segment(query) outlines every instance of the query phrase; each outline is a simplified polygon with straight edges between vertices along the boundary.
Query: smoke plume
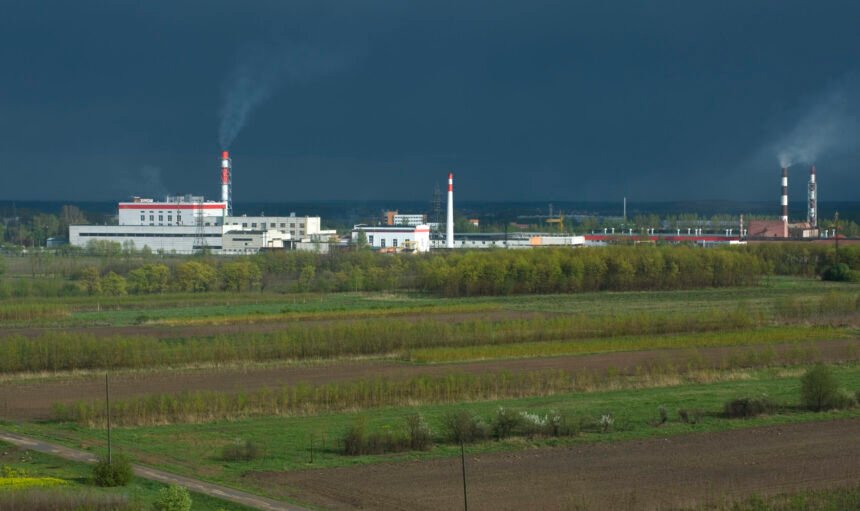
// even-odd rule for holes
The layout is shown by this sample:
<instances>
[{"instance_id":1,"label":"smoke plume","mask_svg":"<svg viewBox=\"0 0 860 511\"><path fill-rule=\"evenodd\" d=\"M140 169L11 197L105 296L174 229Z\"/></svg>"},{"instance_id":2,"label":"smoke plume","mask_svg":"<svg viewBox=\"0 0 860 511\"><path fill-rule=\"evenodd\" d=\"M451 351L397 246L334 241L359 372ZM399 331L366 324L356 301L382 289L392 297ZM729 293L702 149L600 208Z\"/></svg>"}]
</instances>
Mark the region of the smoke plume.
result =
<instances>
[{"instance_id":1,"label":"smoke plume","mask_svg":"<svg viewBox=\"0 0 860 511\"><path fill-rule=\"evenodd\" d=\"M789 167L795 164L813 164L823 155L830 156L855 149L860 131L860 80L854 75L829 88L820 95L799 115L793 128L774 145L774 151L781 167Z\"/></svg>"},{"instance_id":2,"label":"smoke plume","mask_svg":"<svg viewBox=\"0 0 860 511\"><path fill-rule=\"evenodd\" d=\"M152 165L146 164L136 171L128 168L122 168L115 172L115 178L113 184L116 192L122 196L140 195L152 198L160 199L167 195L168 190L162 178L162 172L160 168Z\"/></svg>"},{"instance_id":3,"label":"smoke plume","mask_svg":"<svg viewBox=\"0 0 860 511\"><path fill-rule=\"evenodd\" d=\"M287 83L307 81L341 70L345 66L343 57L323 53L318 49L309 46L266 43L257 43L245 47L240 53L238 62L224 85L222 105L220 111L219 141L221 149L228 149L238 134L244 127L253 111L272 96L281 87Z\"/></svg>"}]
</instances>

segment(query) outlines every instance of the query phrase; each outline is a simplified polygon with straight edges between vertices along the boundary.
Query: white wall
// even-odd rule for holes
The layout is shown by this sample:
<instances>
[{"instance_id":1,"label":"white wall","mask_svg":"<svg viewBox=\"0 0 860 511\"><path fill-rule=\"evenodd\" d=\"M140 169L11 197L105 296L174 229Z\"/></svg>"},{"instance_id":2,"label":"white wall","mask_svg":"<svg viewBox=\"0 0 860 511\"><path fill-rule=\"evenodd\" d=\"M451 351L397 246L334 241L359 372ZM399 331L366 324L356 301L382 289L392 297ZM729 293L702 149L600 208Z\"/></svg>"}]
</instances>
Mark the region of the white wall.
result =
<instances>
[{"instance_id":1,"label":"white wall","mask_svg":"<svg viewBox=\"0 0 860 511\"><path fill-rule=\"evenodd\" d=\"M79 225L69 227L69 240L71 245L85 248L90 240L97 240L115 242L124 245L131 242L137 250L147 246L153 251L160 251L193 254L200 235L196 226L130 226L126 225L108 226ZM220 251L222 243L222 226L203 227L207 248Z\"/></svg>"}]
</instances>

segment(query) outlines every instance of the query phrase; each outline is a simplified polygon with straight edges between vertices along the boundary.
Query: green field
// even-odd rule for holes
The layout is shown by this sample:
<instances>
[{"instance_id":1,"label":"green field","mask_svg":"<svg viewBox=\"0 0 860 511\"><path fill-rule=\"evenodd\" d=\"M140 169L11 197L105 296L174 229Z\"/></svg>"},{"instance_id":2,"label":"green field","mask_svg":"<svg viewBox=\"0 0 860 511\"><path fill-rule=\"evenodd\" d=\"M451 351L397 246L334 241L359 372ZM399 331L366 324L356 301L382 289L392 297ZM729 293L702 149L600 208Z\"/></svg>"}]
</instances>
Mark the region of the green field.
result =
<instances>
[{"instance_id":1,"label":"green field","mask_svg":"<svg viewBox=\"0 0 860 511\"><path fill-rule=\"evenodd\" d=\"M534 398L409 407L393 407L354 413L321 414L303 417L266 418L195 425L179 425L115 429L113 435L114 444L136 459L184 475L190 475L232 485L243 485L242 474L249 470L296 470L401 460L424 459L457 455L458 447L442 443L441 417L452 410L465 409L490 419L499 407L542 413L555 410L580 418L588 425L607 413L615 420L612 430L605 433L586 428L576 437L484 442L469 446L470 452L488 452L544 445L567 445L585 442L620 441L689 433L860 416L860 409L819 413L799 409L799 378L804 368L795 368L736 371L723 375L712 383L693 383L681 381L674 385L652 388L633 388L624 390L565 394ZM429 451L377 456L343 456L340 441L344 431L359 417L365 418L371 430L402 429L404 417L414 412L422 413L430 426L438 445ZM7 424L9 430L35 435L74 446L85 446L99 452L104 444L105 430L97 428L86 428L66 423L41 423L22 426ZM783 406L777 414L749 419L727 419L719 415L726 400L742 397L758 397L765 394ZM238 440L250 440L263 446L264 457L250 462L227 462L220 459L221 448ZM860 365L847 365L834 370L841 386L852 391L860 390ZM701 421L694 425L682 423L676 414L679 409L702 412ZM660 405L670 411L669 422L661 427L655 426Z\"/></svg>"},{"instance_id":2,"label":"green field","mask_svg":"<svg viewBox=\"0 0 860 511\"><path fill-rule=\"evenodd\" d=\"M793 277L764 277L760 285L740 288L444 298L416 292L380 293L171 293L114 297L0 299L0 396L4 407L30 385L55 390L58 382L81 393L65 392L63 405L53 407L53 420L0 417L0 428L101 454L105 448L103 373L137 382L139 389L112 398L113 448L146 465L258 493L266 491L251 484L248 472L303 470L454 457L460 453L444 428L452 413L465 410L490 424L501 408L540 415L556 412L570 421L576 434L483 440L465 446L470 454L640 439L843 418L860 419L860 407L817 413L799 407L800 378L825 348L840 385L854 396L860 385L860 317L860 285ZM429 450L353 456L343 454L345 432L362 421L370 434L403 435L406 417L417 412L428 422L433 444ZM71 489L87 489L88 467L33 454L31 473L73 480ZM721 411L730 399L767 396L780 405L775 412L747 419L726 418ZM243 377L265 369L279 377L310 368L315 380L245 387ZM261 455L246 461L224 460L222 449L247 442L259 447ZM137 480L124 492L147 507L159 485ZM186 387L186 382L210 382L223 377L233 384L216 390ZM195 495L195 509L240 509ZM147 379L179 382L147 391ZM750 500L725 509L767 509ZM696 418L694 423L682 420L679 409ZM608 362L590 367L594 354ZM384 376L374 376L375 368L391 370ZM341 379L341 371L363 369ZM611 426L600 425L604 416L611 417ZM832 499L855 495L847 490Z\"/></svg>"}]
</instances>

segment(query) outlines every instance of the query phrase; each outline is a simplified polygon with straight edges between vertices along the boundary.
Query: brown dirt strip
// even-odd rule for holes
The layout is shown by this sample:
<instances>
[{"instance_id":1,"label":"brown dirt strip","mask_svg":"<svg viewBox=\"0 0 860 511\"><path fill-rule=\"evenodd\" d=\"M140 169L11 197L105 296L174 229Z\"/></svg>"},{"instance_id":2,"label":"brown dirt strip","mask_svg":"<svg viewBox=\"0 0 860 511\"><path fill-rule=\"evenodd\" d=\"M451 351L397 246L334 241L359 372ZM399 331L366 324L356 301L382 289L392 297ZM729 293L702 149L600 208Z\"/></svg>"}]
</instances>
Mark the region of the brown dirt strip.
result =
<instances>
[{"instance_id":1,"label":"brown dirt strip","mask_svg":"<svg viewBox=\"0 0 860 511\"><path fill-rule=\"evenodd\" d=\"M384 316L352 317L341 319L328 317L318 318L305 316L298 318L287 318L283 320L266 320L256 323L252 321L232 323L220 325L197 325L181 326L150 324L119 326L74 326L52 327L18 327L0 328L0 338L14 335L34 338L47 333L61 333L91 335L97 337L113 337L117 336L130 337L154 337L162 339L174 339L257 333L268 333L280 331L286 327L297 323L308 324L324 324L339 323L346 324L369 319L384 318L415 322L422 321L433 321L455 323L479 320L498 321L539 318L553 316L558 314L524 311L474 311L458 313L435 313L431 310L426 312L417 313L395 313Z\"/></svg>"},{"instance_id":2,"label":"brown dirt strip","mask_svg":"<svg viewBox=\"0 0 860 511\"><path fill-rule=\"evenodd\" d=\"M456 364L420 365L390 361L347 362L328 365L300 367L263 367L240 369L207 369L176 371L163 370L137 373L122 373L111 376L111 397L116 400L143 395L203 390L208 391L238 392L298 383L320 384L380 377L396 379L427 375L441 375L455 373L522 372L548 370L580 371L589 370L600 372L611 369L623 374L632 374L638 367L650 364L674 363L683 367L694 353L715 367L731 356L761 350L765 346L747 346L690 350L672 349L544 358L488 361ZM100 374L91 375L41 381L0 383L0 418L26 420L50 418L53 404L104 399L104 377ZM802 343L803 347L814 349L818 360L828 362L855 359L860 340L834 340ZM777 355L794 350L797 344L770 345Z\"/></svg>"},{"instance_id":3,"label":"brown dirt strip","mask_svg":"<svg viewBox=\"0 0 860 511\"><path fill-rule=\"evenodd\" d=\"M860 420L854 419L682 435L657 439L538 449L507 453L467 455L469 510L567 509L668 509L706 504L753 495L767 495L856 484L860 477ZM247 474L248 481L277 495L287 494L309 504L333 510L369 509L388 510L418 510L463 509L463 490L459 458L289 472L263 472Z\"/></svg>"}]
</instances>

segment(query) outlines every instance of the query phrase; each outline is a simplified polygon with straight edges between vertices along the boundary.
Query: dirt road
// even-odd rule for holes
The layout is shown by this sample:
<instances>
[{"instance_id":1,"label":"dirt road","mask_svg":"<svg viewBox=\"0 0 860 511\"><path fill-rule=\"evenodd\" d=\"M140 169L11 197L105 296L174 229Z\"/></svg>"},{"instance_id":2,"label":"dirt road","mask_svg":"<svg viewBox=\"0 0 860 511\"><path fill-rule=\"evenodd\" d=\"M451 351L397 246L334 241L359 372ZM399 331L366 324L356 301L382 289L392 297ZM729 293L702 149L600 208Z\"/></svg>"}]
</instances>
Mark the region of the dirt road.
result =
<instances>
[{"instance_id":1,"label":"dirt road","mask_svg":"<svg viewBox=\"0 0 860 511\"><path fill-rule=\"evenodd\" d=\"M469 510L567 509L666 509L697 505L726 499L856 484L860 479L860 420L855 419L706 433L697 433L650 440L585 445L566 448L548 448L484 455L467 455ZM285 489L300 500L329 509L431 510L463 508L463 490L459 458L417 462L389 463L366 466L296 472L261 472L246 476L276 494Z\"/></svg>"},{"instance_id":2,"label":"dirt road","mask_svg":"<svg viewBox=\"0 0 860 511\"><path fill-rule=\"evenodd\" d=\"M218 485L173 474L141 465L133 465L135 476L167 484L177 484L185 487L192 491L239 504L267 511L306 511L305 509L274 500ZM94 454L62 446L15 434L0 431L0 440L13 444L22 448L45 453L73 461L88 463L93 463L98 460Z\"/></svg>"},{"instance_id":3,"label":"dirt road","mask_svg":"<svg viewBox=\"0 0 860 511\"><path fill-rule=\"evenodd\" d=\"M405 378L423 375L441 375L459 372L476 374L501 371L522 372L555 369L569 371L591 370L596 371L617 370L621 373L632 373L639 366L658 363L674 363L684 366L694 350L666 349L658 350L558 357L492 361L455 364L417 365L392 361L388 362L378 361L335 363L330 365L299 367L278 367L239 369L209 369L178 371L159 371L135 373L120 373L111 377L111 396L116 399L152 394L199 390L220 391L244 391L303 382L313 384L318 384L378 377ZM102 373L89 376L29 383L0 383L0 418L19 420L45 419L51 416L53 404L104 399L104 377ZM849 357L856 358L858 340L836 340L805 343L801 346L814 348L820 361L840 361ZM726 348L703 348L696 350L703 360L715 366L734 354L767 348L763 346L742 346ZM775 353L780 354L795 348L795 344L771 345Z\"/></svg>"}]
</instances>

